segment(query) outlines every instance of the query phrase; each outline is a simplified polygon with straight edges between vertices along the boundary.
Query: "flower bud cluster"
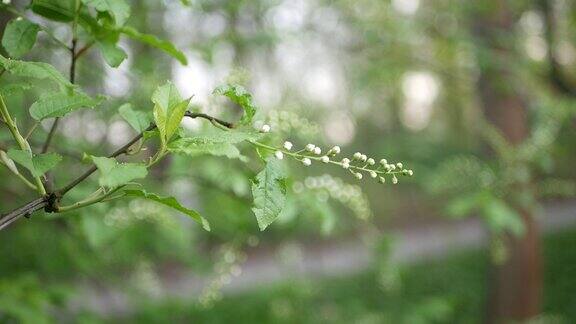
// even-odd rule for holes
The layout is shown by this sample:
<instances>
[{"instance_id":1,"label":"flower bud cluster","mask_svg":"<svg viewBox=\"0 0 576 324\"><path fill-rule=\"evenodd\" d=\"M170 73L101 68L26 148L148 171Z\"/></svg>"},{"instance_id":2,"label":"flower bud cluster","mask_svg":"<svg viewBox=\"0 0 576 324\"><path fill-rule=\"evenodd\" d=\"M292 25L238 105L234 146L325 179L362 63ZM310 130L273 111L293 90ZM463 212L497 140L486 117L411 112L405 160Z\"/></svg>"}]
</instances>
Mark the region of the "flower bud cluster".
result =
<instances>
[{"instance_id":1,"label":"flower bud cluster","mask_svg":"<svg viewBox=\"0 0 576 324\"><path fill-rule=\"evenodd\" d=\"M354 153L351 157L337 158L341 151L340 146L334 146L325 151L320 147L312 143L308 143L301 150L293 150L294 146L291 141L285 141L282 146L279 148L256 142L251 142L256 146L273 151L276 158L282 160L286 155L299 161L306 167L311 166L315 160L324 164L332 164L337 165L350 172L355 179L360 180L367 178L375 179L380 183L385 183L388 176L393 185L398 183L398 176L413 176L413 171L404 167L403 162L390 163L385 159L380 159L378 164L375 159L360 152ZM268 133L272 129L270 125L266 124L259 129L263 133Z\"/></svg>"},{"instance_id":2,"label":"flower bud cluster","mask_svg":"<svg viewBox=\"0 0 576 324\"><path fill-rule=\"evenodd\" d=\"M302 182L295 182L293 186L294 193L302 193L306 191L311 191L316 193L318 199L325 201L329 199L334 199L348 208L360 219L367 219L372 216L368 199L359 186L346 183L339 178L333 177L325 173L324 175L316 177L308 177Z\"/></svg>"},{"instance_id":3,"label":"flower bud cluster","mask_svg":"<svg viewBox=\"0 0 576 324\"><path fill-rule=\"evenodd\" d=\"M274 156L278 159L282 160L285 156L289 156L299 161L305 166L311 166L316 161L325 164L332 164L337 165L349 171L353 177L359 180L366 178L374 179L381 183L385 183L388 176L393 184L398 184L398 176L412 176L414 171L404 168L403 162L389 163L386 159L382 159L377 163L375 159L360 152L354 153L351 157L337 158L341 151L340 146L334 146L325 151L318 146L312 143L308 143L300 150L293 151L294 145L289 141L285 141L281 148L277 148L259 143L254 144L270 150L274 150ZM262 131L266 128L264 124Z\"/></svg>"}]
</instances>

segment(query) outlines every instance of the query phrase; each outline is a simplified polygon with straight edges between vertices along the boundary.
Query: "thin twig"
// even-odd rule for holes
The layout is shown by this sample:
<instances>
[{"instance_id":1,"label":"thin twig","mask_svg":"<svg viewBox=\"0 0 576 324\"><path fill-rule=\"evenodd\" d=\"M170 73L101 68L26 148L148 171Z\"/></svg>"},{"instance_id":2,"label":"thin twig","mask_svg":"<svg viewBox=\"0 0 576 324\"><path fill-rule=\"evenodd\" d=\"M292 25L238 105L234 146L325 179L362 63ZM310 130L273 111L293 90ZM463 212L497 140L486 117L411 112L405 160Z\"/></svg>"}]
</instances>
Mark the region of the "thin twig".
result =
<instances>
[{"instance_id":1,"label":"thin twig","mask_svg":"<svg viewBox=\"0 0 576 324\"><path fill-rule=\"evenodd\" d=\"M76 52L75 57L77 59L84 54L87 50L91 48L95 43L94 41L91 41L81 48Z\"/></svg>"}]
</instances>

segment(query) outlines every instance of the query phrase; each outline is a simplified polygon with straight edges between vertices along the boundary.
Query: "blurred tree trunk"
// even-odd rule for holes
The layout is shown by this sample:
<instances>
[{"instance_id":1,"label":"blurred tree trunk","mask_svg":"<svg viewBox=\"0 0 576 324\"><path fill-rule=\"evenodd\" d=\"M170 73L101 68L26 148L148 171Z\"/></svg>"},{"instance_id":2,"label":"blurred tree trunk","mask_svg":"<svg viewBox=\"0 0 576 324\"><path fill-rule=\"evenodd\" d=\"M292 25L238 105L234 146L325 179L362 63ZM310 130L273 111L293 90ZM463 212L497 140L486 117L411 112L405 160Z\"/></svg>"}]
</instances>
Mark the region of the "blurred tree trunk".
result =
<instances>
[{"instance_id":1,"label":"blurred tree trunk","mask_svg":"<svg viewBox=\"0 0 576 324\"><path fill-rule=\"evenodd\" d=\"M514 26L513 13L507 5L507 1L491 0L484 3L480 13L476 12L474 19L474 34L479 47L479 53L481 74L477 86L486 118L498 128L506 139L514 146L521 144L528 135L528 125L526 103L518 88L518 76L514 74L515 59L513 30ZM517 212L521 216L525 226L524 236L516 236L505 234L503 240L508 256L502 264L492 264L491 268L486 319L486 323L500 323L525 320L540 314L542 280L539 231L532 210L516 207ZM530 192L528 185L519 185L512 190L516 192Z\"/></svg>"}]
</instances>

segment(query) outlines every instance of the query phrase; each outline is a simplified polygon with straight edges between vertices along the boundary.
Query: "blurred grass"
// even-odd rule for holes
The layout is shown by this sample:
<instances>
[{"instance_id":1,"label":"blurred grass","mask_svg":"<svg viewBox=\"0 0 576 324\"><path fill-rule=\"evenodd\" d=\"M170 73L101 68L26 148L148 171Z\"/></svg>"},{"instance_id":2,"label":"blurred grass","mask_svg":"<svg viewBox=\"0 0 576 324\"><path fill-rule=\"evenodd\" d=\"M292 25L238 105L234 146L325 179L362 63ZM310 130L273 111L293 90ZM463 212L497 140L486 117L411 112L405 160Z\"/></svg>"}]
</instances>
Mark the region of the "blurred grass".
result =
<instances>
[{"instance_id":1,"label":"blurred grass","mask_svg":"<svg viewBox=\"0 0 576 324\"><path fill-rule=\"evenodd\" d=\"M255 289L251 292L225 297L209 307L203 306L194 301L188 303L172 301L157 305L144 302L134 316L126 320L134 323L187 322L191 321L205 323L397 323L482 323L483 304L486 291L488 253L484 249L450 256L445 259L413 265L402 269L400 288L385 291L378 281L379 273L374 269L356 276L315 280L304 278L280 284ZM562 319L561 323L576 321L576 276L576 250L570 247L576 246L576 230L571 230L545 237L545 285L543 314L556 316Z\"/></svg>"}]
</instances>

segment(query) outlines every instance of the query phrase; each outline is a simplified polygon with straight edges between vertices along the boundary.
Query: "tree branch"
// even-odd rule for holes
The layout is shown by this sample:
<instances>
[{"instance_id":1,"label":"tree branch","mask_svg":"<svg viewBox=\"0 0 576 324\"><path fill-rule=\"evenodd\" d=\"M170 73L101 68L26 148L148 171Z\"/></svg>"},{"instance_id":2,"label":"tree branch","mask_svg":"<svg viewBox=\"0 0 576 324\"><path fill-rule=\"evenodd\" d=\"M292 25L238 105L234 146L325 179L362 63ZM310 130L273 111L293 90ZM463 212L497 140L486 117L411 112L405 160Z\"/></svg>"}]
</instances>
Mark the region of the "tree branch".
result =
<instances>
[{"instance_id":1,"label":"tree branch","mask_svg":"<svg viewBox=\"0 0 576 324\"><path fill-rule=\"evenodd\" d=\"M28 217L37 211L43 209L47 206L48 202L47 197L40 197L13 211L3 216L0 220L0 231L23 216Z\"/></svg>"},{"instance_id":2,"label":"tree branch","mask_svg":"<svg viewBox=\"0 0 576 324\"><path fill-rule=\"evenodd\" d=\"M60 189L43 197L34 200L21 207L10 212L0 217L0 231L23 216L28 217L37 211L43 209L47 212L59 212L57 204L61 200L63 196L79 184L85 180L97 170L97 168L94 164L93 166L67 185ZM157 126L155 124L151 124L145 131L140 133L124 145L108 156L109 157L114 158L119 156L128 152L129 148L137 142L144 136L144 132L154 130ZM231 129L235 127L234 124L203 113L186 112L185 117L192 118L201 118Z\"/></svg>"}]
</instances>

